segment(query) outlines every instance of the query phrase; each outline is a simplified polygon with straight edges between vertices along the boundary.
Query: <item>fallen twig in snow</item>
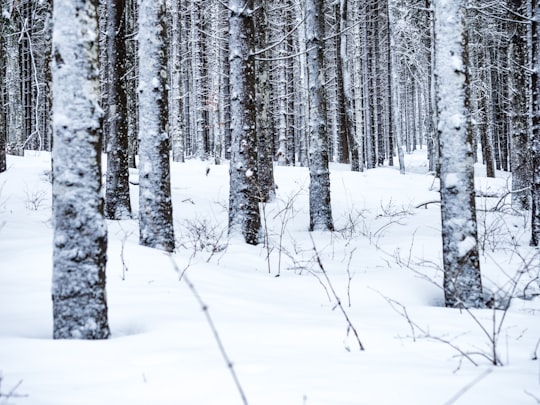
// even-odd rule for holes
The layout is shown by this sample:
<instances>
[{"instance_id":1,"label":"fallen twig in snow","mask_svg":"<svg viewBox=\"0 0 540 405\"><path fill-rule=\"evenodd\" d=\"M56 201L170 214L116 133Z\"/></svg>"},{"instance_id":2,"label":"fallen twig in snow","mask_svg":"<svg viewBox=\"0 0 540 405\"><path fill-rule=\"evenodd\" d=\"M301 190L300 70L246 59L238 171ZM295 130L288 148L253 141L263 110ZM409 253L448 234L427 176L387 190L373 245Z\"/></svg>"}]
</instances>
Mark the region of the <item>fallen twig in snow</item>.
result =
<instances>
[{"instance_id":1,"label":"fallen twig in snow","mask_svg":"<svg viewBox=\"0 0 540 405\"><path fill-rule=\"evenodd\" d=\"M247 405L248 402L235 370L233 363L227 353L214 322L209 312L207 304L203 300L194 285L187 276L186 272L187 268L181 271L175 261L171 254L169 255L171 262L176 273L180 275L182 280L186 283L193 295L196 299L204 313L208 324L211 330L215 340L219 348L221 354L229 370L239 393L242 399L242 404Z\"/></svg>"},{"instance_id":2,"label":"fallen twig in snow","mask_svg":"<svg viewBox=\"0 0 540 405\"><path fill-rule=\"evenodd\" d=\"M324 275L332 294L336 300L336 304L340 309L345 318L348 325L348 331L352 330L361 351L364 351L365 349L360 339L358 334L342 304L341 301L336 292L323 265L317 250L315 243L311 234L310 236L318 265L320 269Z\"/></svg>"}]
</instances>

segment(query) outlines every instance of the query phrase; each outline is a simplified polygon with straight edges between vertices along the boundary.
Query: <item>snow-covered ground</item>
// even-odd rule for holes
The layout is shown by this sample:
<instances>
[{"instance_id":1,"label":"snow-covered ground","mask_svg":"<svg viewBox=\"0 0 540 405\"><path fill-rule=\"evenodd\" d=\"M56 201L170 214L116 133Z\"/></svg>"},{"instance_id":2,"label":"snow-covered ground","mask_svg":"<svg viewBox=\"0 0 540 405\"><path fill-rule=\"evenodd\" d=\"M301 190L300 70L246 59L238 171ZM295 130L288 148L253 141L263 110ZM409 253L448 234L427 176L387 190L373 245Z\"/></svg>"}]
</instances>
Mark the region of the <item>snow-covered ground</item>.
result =
<instances>
[{"instance_id":1,"label":"snow-covered ground","mask_svg":"<svg viewBox=\"0 0 540 405\"><path fill-rule=\"evenodd\" d=\"M308 171L303 168L276 167L277 200L264 206L264 220L268 228L269 248L249 246L227 237L228 166L212 166L206 176L206 162L194 161L172 165L173 200L178 249L172 259L193 285L209 310L206 314L185 281L180 279L170 258L162 252L139 246L136 220L110 222L107 282L111 339L104 341L52 341L52 306L50 296L52 261L52 235L50 207L49 155L29 152L25 158L8 157L8 170L0 176L0 335L1 404L34 405L135 404L239 404L243 403L205 315L209 313L250 405L426 404L540 404L540 347L539 258L528 245L530 220L526 213L514 212L501 197L509 188L506 173L487 180L478 166L477 189L492 198L477 198L484 288L501 302L511 294L516 296L507 312L488 309L469 312L443 308L439 204L417 205L438 200L437 183L427 171L423 152L407 156L408 174L402 176L397 169L385 167L354 174L344 165L332 165L332 204L336 233L308 233ZM328 277L366 350L362 352L315 257L313 242ZM493 367L493 336L501 366ZM132 185L133 205L137 206L137 187Z\"/></svg>"}]
</instances>

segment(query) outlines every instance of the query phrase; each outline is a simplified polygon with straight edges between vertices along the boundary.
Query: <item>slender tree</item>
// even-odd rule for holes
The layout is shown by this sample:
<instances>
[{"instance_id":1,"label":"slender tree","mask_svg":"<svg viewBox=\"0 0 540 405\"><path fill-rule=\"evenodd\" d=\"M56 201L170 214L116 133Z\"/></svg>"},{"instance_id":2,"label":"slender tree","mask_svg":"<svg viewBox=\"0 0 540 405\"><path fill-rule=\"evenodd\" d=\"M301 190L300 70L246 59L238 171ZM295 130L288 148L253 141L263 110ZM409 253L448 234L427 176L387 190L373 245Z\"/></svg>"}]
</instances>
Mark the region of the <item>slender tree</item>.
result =
<instances>
[{"instance_id":1,"label":"slender tree","mask_svg":"<svg viewBox=\"0 0 540 405\"><path fill-rule=\"evenodd\" d=\"M5 38L6 33L5 26L6 28L5 16L6 14L4 9L6 5L2 0L0 10L0 173L5 171L7 169L6 154L7 129L6 126L6 114L4 102L5 96L4 92L5 68L6 57Z\"/></svg>"},{"instance_id":2,"label":"slender tree","mask_svg":"<svg viewBox=\"0 0 540 405\"><path fill-rule=\"evenodd\" d=\"M129 183L128 152L128 128L126 84L126 65L125 24L124 20L125 10L125 0L107 0L106 15L107 22L106 27L107 34L106 38L107 60L108 65L107 96L108 117L107 158L106 189L105 198L105 211L107 219L126 219L131 217L131 209Z\"/></svg>"},{"instance_id":3,"label":"slender tree","mask_svg":"<svg viewBox=\"0 0 540 405\"><path fill-rule=\"evenodd\" d=\"M6 14L4 16L4 21L6 25L6 67L5 80L7 100L7 147L10 154L22 156L24 152L25 142L25 137L23 123L23 114L24 116L21 88L21 67L19 62L20 54L18 39L20 28L19 2L12 0L7 0Z\"/></svg>"},{"instance_id":4,"label":"slender tree","mask_svg":"<svg viewBox=\"0 0 540 405\"><path fill-rule=\"evenodd\" d=\"M256 130L256 94L254 49L255 38L253 10L253 0L229 0L230 18L229 41L230 59L231 133L230 187L229 206L229 235L242 234L247 244L257 244L259 240L260 223L259 200L259 192L257 183L258 173L257 139Z\"/></svg>"},{"instance_id":5,"label":"slender tree","mask_svg":"<svg viewBox=\"0 0 540 405\"><path fill-rule=\"evenodd\" d=\"M528 54L528 44L527 40L528 28L526 19L527 9L525 0L508 0L510 12L511 25L510 68L510 92L512 112L510 120L510 132L512 144L511 153L512 187L512 204L519 209L528 209L530 196L530 176L529 141L529 110L527 100L527 88L529 80L528 73L529 69Z\"/></svg>"},{"instance_id":6,"label":"slender tree","mask_svg":"<svg viewBox=\"0 0 540 405\"><path fill-rule=\"evenodd\" d=\"M531 81L532 97L532 133L531 138L532 172L532 182L531 186L532 192L532 226L531 245L535 246L539 246L540 242L540 76L540 4L539 0L532 0L531 4L532 14L532 25L531 29L532 35L532 51L533 65Z\"/></svg>"},{"instance_id":7,"label":"slender tree","mask_svg":"<svg viewBox=\"0 0 540 405\"><path fill-rule=\"evenodd\" d=\"M261 58L256 62L256 84L257 118L256 123L258 139L258 185L260 189L259 193L261 200L266 202L271 201L275 198L275 189L273 169L273 135L270 126L270 64L266 57L266 53L263 53ZM257 3L255 40L257 49L262 50L268 46L268 2L265 0L258 0Z\"/></svg>"},{"instance_id":8,"label":"slender tree","mask_svg":"<svg viewBox=\"0 0 540 405\"><path fill-rule=\"evenodd\" d=\"M102 111L98 104L99 90L97 0L55 0L53 15L54 26L53 37L53 113L54 147L52 152L53 166L53 222L54 234L52 291L53 311L53 335L55 339L68 338L97 339L107 338L109 334L105 285L105 274L107 239L107 231L103 213L103 199L101 195L101 159L102 146L101 129Z\"/></svg>"},{"instance_id":9,"label":"slender tree","mask_svg":"<svg viewBox=\"0 0 540 405\"><path fill-rule=\"evenodd\" d=\"M169 118L171 145L173 162L184 162L184 142L182 128L181 81L181 57L180 46L181 38L180 15L180 0L167 0L167 6L171 28L170 29L169 54L169 70L170 80L169 103Z\"/></svg>"},{"instance_id":10,"label":"slender tree","mask_svg":"<svg viewBox=\"0 0 540 405\"><path fill-rule=\"evenodd\" d=\"M166 15L165 0L139 0L139 84L138 88L139 100L139 235L140 244L172 252L175 247L170 181L169 138L167 130L168 118L166 40Z\"/></svg>"},{"instance_id":11,"label":"slender tree","mask_svg":"<svg viewBox=\"0 0 540 405\"><path fill-rule=\"evenodd\" d=\"M438 125L440 140L440 183L445 301L447 307L479 307L483 305L481 280L477 242L477 230L474 187L474 167L470 113L470 94L467 53L467 39L465 27L465 0L435 0L435 61Z\"/></svg>"},{"instance_id":12,"label":"slender tree","mask_svg":"<svg viewBox=\"0 0 540 405\"><path fill-rule=\"evenodd\" d=\"M324 89L323 42L323 0L306 0L306 21L307 75L309 94L309 161L310 183L309 197L310 211L310 230L333 230L333 225L330 195L330 174L328 164L328 150L329 146L328 139Z\"/></svg>"}]
</instances>

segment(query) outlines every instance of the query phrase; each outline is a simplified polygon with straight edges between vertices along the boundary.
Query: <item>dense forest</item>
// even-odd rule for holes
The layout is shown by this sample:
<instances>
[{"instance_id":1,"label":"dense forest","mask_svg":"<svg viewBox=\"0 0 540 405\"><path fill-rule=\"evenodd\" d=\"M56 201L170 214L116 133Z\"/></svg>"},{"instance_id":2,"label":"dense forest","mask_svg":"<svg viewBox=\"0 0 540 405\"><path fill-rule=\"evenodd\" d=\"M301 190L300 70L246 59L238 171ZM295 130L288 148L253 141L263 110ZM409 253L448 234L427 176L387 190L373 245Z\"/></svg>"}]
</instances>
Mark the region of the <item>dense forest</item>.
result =
<instances>
[{"instance_id":1,"label":"dense forest","mask_svg":"<svg viewBox=\"0 0 540 405\"><path fill-rule=\"evenodd\" d=\"M300 166L310 168L309 203L310 231L333 231L329 162L350 164L352 172L397 165L406 174L404 154L426 148L430 173L440 178L445 304L450 307L484 307L478 249L473 164L484 163L488 177L494 177L496 170L512 172L512 205L519 210L530 210L532 246L540 241L540 99L538 75L540 64L540 6L536 0L332 0L235 0L225 1L166 0L1 0L0 47L0 172L6 170L6 154L22 156L25 150L52 151L53 200L55 337L107 338L108 334L104 288L107 240L106 220L121 220L132 216L128 169L139 169L139 243L173 253L175 247L169 164L193 158L230 166L229 233L254 246L262 242L260 205L275 198L274 166ZM107 167L102 185L101 153L105 153ZM74 321L73 311L86 313Z\"/></svg>"}]
</instances>

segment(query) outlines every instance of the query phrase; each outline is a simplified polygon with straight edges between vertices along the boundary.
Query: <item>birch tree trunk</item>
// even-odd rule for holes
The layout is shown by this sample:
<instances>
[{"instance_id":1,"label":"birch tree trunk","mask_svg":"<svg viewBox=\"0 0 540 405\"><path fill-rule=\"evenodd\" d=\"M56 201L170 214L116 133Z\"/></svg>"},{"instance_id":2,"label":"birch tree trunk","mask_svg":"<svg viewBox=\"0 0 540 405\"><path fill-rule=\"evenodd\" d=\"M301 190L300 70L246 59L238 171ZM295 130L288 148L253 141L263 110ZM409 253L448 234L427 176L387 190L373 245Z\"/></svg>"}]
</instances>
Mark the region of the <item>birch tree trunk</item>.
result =
<instances>
[{"instance_id":1,"label":"birch tree trunk","mask_svg":"<svg viewBox=\"0 0 540 405\"><path fill-rule=\"evenodd\" d=\"M323 41L323 0L306 0L306 23L307 69L307 77L309 96L309 164L310 180L309 193L310 215L310 230L333 230L333 224L330 195L330 174L328 164L328 150L329 144L328 140L324 90Z\"/></svg>"},{"instance_id":2,"label":"birch tree trunk","mask_svg":"<svg viewBox=\"0 0 540 405\"><path fill-rule=\"evenodd\" d=\"M477 242L477 230L474 187L474 166L472 144L472 136L469 107L470 93L468 70L467 39L465 27L465 0L435 0L435 29L436 47L435 64L437 99L438 127L440 139L440 159L441 169L440 180L443 256L445 305L449 307L463 307L467 308L483 306L482 289Z\"/></svg>"},{"instance_id":3,"label":"birch tree trunk","mask_svg":"<svg viewBox=\"0 0 540 405\"><path fill-rule=\"evenodd\" d=\"M107 218L116 220L127 219L131 217L128 158L128 123L127 96L125 91L127 70L126 66L125 25L124 21L125 5L125 0L107 0L106 27L107 36L106 41L108 70L108 84L107 97L109 112L108 117L109 121L107 143L107 165L105 203L105 213Z\"/></svg>"},{"instance_id":4,"label":"birch tree trunk","mask_svg":"<svg viewBox=\"0 0 540 405\"><path fill-rule=\"evenodd\" d=\"M231 117L231 151L230 174L229 217L229 235L241 234L247 244L258 245L260 228L259 193L257 182L258 172L256 121L256 105L255 62L253 51L255 38L253 12L253 0L229 0L230 17L229 42Z\"/></svg>"},{"instance_id":5,"label":"birch tree trunk","mask_svg":"<svg viewBox=\"0 0 540 405\"><path fill-rule=\"evenodd\" d=\"M140 244L172 252L175 246L171 195L170 174L169 139L167 131L168 117L166 42L166 17L165 0L139 0L139 84L138 88L139 100L139 235Z\"/></svg>"},{"instance_id":6,"label":"birch tree trunk","mask_svg":"<svg viewBox=\"0 0 540 405\"><path fill-rule=\"evenodd\" d=\"M53 223L54 233L52 290L53 312L53 335L55 339L73 338L92 339L103 339L109 336L105 282L105 273L107 242L107 231L103 213L103 200L101 196L101 129L102 111L98 104L99 90L97 0L55 0L53 15L53 116L54 142L52 156L53 166Z\"/></svg>"}]
</instances>

